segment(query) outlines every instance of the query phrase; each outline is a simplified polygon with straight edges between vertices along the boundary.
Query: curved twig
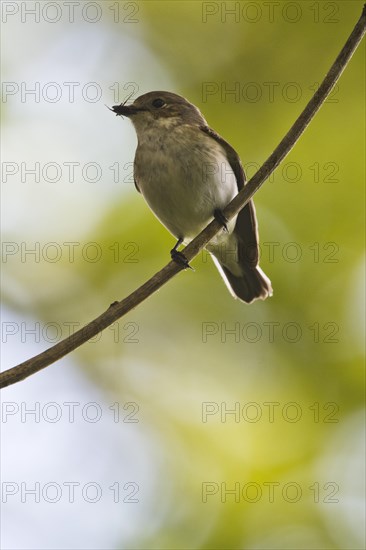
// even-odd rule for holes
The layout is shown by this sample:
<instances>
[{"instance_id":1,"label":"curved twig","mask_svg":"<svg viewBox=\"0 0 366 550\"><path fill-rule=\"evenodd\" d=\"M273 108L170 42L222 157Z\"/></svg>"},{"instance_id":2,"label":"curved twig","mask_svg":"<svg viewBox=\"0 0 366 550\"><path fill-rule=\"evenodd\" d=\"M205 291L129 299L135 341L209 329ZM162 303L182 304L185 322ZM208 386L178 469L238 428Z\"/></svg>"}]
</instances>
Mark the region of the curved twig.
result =
<instances>
[{"instance_id":1,"label":"curved twig","mask_svg":"<svg viewBox=\"0 0 366 550\"><path fill-rule=\"evenodd\" d=\"M0 373L0 388L16 383L46 367L68 354L133 309L159 289L183 268L175 262L171 261L131 294L119 302L115 302L101 315L70 336L36 356L27 360L16 366ZM293 147L327 97L351 58L366 30L366 5L364 5L362 14L347 41L319 88L288 132L274 151L258 171L222 212L228 220L238 213L252 197ZM187 260L191 261L222 227L217 221L213 220L184 250Z\"/></svg>"}]
</instances>

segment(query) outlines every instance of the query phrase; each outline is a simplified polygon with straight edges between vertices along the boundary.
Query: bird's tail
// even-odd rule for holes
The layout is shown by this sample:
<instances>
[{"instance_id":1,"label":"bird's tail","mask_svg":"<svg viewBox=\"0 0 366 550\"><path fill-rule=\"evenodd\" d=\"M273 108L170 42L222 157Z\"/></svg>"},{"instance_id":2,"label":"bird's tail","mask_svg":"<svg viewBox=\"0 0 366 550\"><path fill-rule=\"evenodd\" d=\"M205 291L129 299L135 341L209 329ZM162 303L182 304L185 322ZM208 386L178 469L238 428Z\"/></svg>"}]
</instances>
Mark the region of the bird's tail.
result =
<instances>
[{"instance_id":1,"label":"bird's tail","mask_svg":"<svg viewBox=\"0 0 366 550\"><path fill-rule=\"evenodd\" d=\"M214 260L230 292L236 297L247 303L251 303L257 299L261 299L263 300L272 295L273 292L270 279L265 274L259 266L253 268L247 265L245 266L241 275L236 275L231 272L229 268L220 263L218 258L214 256Z\"/></svg>"},{"instance_id":2,"label":"bird's tail","mask_svg":"<svg viewBox=\"0 0 366 550\"><path fill-rule=\"evenodd\" d=\"M259 244L258 229L254 204L251 200L239 213L236 220L234 230L228 234L222 233L221 238L214 243L212 242L206 247L212 254L214 261L226 284L233 296L238 298L247 303L250 303L257 299L263 300L272 295L272 287L270 279L264 273L259 266Z\"/></svg>"},{"instance_id":3,"label":"bird's tail","mask_svg":"<svg viewBox=\"0 0 366 550\"><path fill-rule=\"evenodd\" d=\"M247 264L242 265L239 274L237 269L234 270L238 273L234 274L229 267L224 265L216 255L212 255L213 259L227 286L232 295L247 303L251 303L258 299L264 300L273 293L270 279L265 274L259 266L252 267ZM234 267L238 268L238 264Z\"/></svg>"}]
</instances>

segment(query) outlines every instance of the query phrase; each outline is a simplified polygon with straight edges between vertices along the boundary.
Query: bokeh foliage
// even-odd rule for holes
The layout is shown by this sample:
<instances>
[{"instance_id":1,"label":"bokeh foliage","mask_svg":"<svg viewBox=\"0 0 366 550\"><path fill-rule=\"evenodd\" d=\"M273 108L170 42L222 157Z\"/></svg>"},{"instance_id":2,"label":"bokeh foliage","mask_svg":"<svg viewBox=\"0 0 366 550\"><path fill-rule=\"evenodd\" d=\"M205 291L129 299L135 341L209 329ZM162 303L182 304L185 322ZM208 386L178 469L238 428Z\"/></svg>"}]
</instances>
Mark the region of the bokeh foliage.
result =
<instances>
[{"instance_id":1,"label":"bokeh foliage","mask_svg":"<svg viewBox=\"0 0 366 550\"><path fill-rule=\"evenodd\" d=\"M143 420L159 446L158 460L164 472L156 501L146 513L157 518L156 529L132 541L130 548L361 548L360 529L352 530L348 497L357 503L361 496L359 472L355 470L351 481L343 475L352 462L353 448L348 444L361 431L358 414L363 406L363 341L362 292L364 228L364 47L359 47L334 92L285 161L255 197L262 245L262 267L272 280L275 295L268 301L246 306L232 299L206 253L192 262L196 270L182 273L119 323L115 330L106 330L99 342L85 345L73 355L82 369L109 395L122 402L133 399L140 404ZM204 2L139 2L138 29L122 29L144 45L169 75L176 91L200 107L208 122L237 149L250 176L268 156L313 94L315 84L323 78L360 14L362 2L331 2L336 8L333 22L325 20L330 13L324 2L296 2L302 13L298 21L291 23L283 15L284 1L276 9L273 22L269 22L267 3L255 2L261 15L256 23L247 21L242 15L221 20L222 6L239 4L242 10L247 2L207 3L220 11L203 22ZM83 260L31 263L25 268L16 257L4 265L3 295L8 306L43 321L90 320L116 299L121 299L167 262L174 239L160 226L130 182L127 190L112 201L79 242L96 242L105 250L119 245L119 259L112 252L96 263ZM264 494L257 502L235 501L233 495L221 503L220 492L202 503L202 485L205 481L230 486L252 482L259 484ZM254 403L248 414L260 409L262 417L255 421L228 415L223 423L219 413L202 422L202 408L207 401L229 409ZM300 483L304 494L297 503L286 502L281 492L284 483ZM320 489L320 503L314 502L313 483L338 485L337 503L326 502L330 490ZM128 121L115 120L121 141L108 143L116 155L127 139ZM296 423L286 418L287 403L295 403L302 416ZM279 482L280 488L273 502L267 500L267 482ZM276 403L274 421L270 421L267 403ZM26 239L27 228L19 228L15 239ZM149 74L149 84L160 90L159 81ZM255 89L260 94L255 101L245 94ZM208 82L219 91L206 96ZM240 91L239 99L227 92L237 86ZM136 74L140 73L146 62L142 54ZM148 91L142 75L139 84L141 92ZM275 83L273 101L269 96L269 83ZM291 100L293 90L301 90L297 101ZM314 21L315 8L319 10L319 22Z\"/></svg>"}]
</instances>

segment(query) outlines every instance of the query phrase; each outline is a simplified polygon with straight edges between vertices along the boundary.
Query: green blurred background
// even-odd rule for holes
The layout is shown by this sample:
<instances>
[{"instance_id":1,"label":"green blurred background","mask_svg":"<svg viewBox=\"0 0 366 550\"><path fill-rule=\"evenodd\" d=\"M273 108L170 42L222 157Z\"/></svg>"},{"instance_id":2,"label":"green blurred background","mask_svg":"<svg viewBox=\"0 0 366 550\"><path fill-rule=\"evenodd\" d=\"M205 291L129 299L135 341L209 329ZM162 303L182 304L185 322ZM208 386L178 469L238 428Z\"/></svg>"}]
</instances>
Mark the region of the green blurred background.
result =
<instances>
[{"instance_id":1,"label":"green blurred background","mask_svg":"<svg viewBox=\"0 0 366 550\"><path fill-rule=\"evenodd\" d=\"M192 262L196 272L183 272L96 341L87 344L56 365L3 392L3 401L29 404L55 402L65 411L64 402L97 402L105 411L112 403L135 403L138 423L109 423L106 429L82 421L58 423L23 421L14 413L3 425L3 479L20 481L83 480L83 472L107 487L118 479L138 484L137 503L56 503L10 500L4 507L3 548L359 549L364 548L363 505L364 376L363 371L364 331L364 45L360 45L336 88L288 157L255 197L261 238L261 266L271 279L275 295L266 301L247 306L231 298L207 253ZM133 91L134 97L151 90L167 89L183 95L200 108L209 124L237 149L249 176L264 162L306 104L344 44L362 10L362 2L244 2L145 1L80 3L72 22L63 2L57 3L62 17L52 23L59 11L51 7L36 20L21 10L33 2L11 3L20 9L3 19L3 173L2 184L3 212L3 369L25 359L66 335L70 326L85 323L136 288L168 261L174 239L157 221L135 189L131 175L136 138L130 122L115 117L105 108L125 99ZM40 180L24 171L39 162ZM72 102L65 82L78 82ZM24 523L27 540L21 539L16 524ZM39 82L39 97L25 94ZM68 170L69 162L76 162L74 182ZM91 92L101 89L103 94L93 101ZM26 331L35 326L40 337ZM58 101L49 98L61 90ZM27 461L19 460L33 449Z\"/></svg>"}]
</instances>

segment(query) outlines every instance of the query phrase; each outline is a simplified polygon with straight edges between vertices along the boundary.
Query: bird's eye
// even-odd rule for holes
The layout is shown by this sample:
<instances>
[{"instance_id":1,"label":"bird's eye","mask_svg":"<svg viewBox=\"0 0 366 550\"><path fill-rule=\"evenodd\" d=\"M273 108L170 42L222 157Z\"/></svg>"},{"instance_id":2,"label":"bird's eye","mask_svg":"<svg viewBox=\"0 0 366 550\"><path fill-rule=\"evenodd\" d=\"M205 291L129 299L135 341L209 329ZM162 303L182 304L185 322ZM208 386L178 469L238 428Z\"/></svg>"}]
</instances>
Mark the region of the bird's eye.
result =
<instances>
[{"instance_id":1,"label":"bird's eye","mask_svg":"<svg viewBox=\"0 0 366 550\"><path fill-rule=\"evenodd\" d=\"M160 98L156 98L158 99L155 99L152 103L153 106L157 108L160 108L164 106L165 105L165 101Z\"/></svg>"}]
</instances>

